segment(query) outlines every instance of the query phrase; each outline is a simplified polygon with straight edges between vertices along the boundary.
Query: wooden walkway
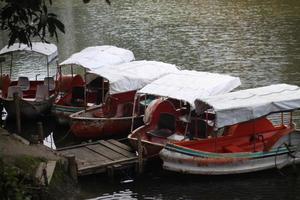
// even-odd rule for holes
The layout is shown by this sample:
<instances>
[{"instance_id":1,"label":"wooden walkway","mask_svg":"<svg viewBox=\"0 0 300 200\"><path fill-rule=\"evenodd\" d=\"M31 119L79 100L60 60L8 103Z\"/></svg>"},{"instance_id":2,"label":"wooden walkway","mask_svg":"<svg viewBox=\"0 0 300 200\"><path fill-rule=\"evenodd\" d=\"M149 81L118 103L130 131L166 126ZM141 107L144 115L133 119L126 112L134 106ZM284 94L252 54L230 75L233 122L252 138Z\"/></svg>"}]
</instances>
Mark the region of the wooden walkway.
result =
<instances>
[{"instance_id":1,"label":"wooden walkway","mask_svg":"<svg viewBox=\"0 0 300 200\"><path fill-rule=\"evenodd\" d=\"M126 168L134 166L136 167L138 160L138 158L129 146L112 139L108 140L100 140L96 142L77 145L67 147L59 149L56 151L64 156L74 155L77 166L77 175L80 176L92 174L105 172L112 173L115 169L119 169Z\"/></svg>"}]
</instances>

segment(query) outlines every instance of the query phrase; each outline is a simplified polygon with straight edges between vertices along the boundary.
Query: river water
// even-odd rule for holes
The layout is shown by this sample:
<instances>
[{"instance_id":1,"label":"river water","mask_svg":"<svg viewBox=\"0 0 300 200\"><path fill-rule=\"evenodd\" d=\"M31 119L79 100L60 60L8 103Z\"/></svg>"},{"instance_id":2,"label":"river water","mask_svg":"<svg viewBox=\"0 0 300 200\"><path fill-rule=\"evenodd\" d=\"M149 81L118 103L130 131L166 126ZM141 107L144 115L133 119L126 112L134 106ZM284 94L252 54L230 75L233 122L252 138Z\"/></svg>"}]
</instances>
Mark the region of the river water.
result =
<instances>
[{"instance_id":1,"label":"river water","mask_svg":"<svg viewBox=\"0 0 300 200\"><path fill-rule=\"evenodd\" d=\"M268 85L274 83L287 83L300 85L300 0L294 0L131 0L113 1L109 7L104 1L94 0L85 5L81 0L58 0L54 2L53 11L57 13L66 25L66 34L59 34L59 60L62 61L72 54L88 46L107 44L127 48L133 51L137 60L157 60L175 64L185 69L190 69L231 74L240 77L242 82L241 88L247 88ZM90 177L82 179L77 192L80 198L111 199L276 199L300 199L300 182L298 176L292 175L284 175L276 171L270 171L243 176L221 177L185 176L163 172L160 168L149 169L143 177L130 183L121 183L122 180L111 183L105 178L100 176ZM32 59L22 54L14 64L14 75L26 74L34 77L36 73L45 74L44 62L37 58ZM6 42L3 34L0 41L2 47ZM124 171L125 177L131 180L131 175ZM55 73L55 67L53 63L51 73ZM30 65L23 65L24 61L28 61ZM4 69L8 70L6 62Z\"/></svg>"}]
</instances>

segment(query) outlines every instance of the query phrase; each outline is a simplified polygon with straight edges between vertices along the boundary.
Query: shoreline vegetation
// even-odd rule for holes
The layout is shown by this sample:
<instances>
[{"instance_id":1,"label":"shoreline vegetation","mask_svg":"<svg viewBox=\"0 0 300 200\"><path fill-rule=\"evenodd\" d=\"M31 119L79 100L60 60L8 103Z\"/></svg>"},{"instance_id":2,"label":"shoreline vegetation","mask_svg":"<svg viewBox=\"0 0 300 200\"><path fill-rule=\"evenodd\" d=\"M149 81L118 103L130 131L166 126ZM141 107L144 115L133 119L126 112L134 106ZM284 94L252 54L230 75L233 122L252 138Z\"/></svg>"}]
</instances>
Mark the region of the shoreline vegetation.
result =
<instances>
[{"instance_id":1,"label":"shoreline vegetation","mask_svg":"<svg viewBox=\"0 0 300 200\"><path fill-rule=\"evenodd\" d=\"M4 129L0 128L0 199L27 199L35 199L39 200L44 199L68 199L76 196L76 183L68 176L67 171L66 163L65 159L43 145L39 144L30 145L25 140L21 141L19 137L9 133ZM56 164L50 183L48 185L47 179L39 179L37 175L41 164L46 163L54 160ZM44 169L41 174L45 175Z\"/></svg>"}]
</instances>

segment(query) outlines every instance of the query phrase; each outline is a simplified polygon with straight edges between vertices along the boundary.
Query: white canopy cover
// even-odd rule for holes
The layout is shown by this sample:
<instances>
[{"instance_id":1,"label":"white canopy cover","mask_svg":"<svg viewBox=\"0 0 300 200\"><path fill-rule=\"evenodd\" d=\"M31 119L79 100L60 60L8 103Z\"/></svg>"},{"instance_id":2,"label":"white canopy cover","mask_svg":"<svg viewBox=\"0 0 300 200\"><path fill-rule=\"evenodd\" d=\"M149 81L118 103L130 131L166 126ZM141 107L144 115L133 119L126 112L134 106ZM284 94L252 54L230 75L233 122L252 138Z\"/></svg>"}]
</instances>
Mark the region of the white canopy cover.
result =
<instances>
[{"instance_id":1,"label":"white canopy cover","mask_svg":"<svg viewBox=\"0 0 300 200\"><path fill-rule=\"evenodd\" d=\"M120 93L130 91L137 90L143 87L153 81L167 74L172 73L179 71L179 69L174 65L156 61L135 61L131 62L118 65L107 66L88 72L87 77L87 83L99 76L103 77L109 81L109 93L112 94Z\"/></svg>"},{"instance_id":2,"label":"white canopy cover","mask_svg":"<svg viewBox=\"0 0 300 200\"><path fill-rule=\"evenodd\" d=\"M183 100L189 103L193 108L195 99L198 98L207 97L213 95L221 94L229 92L240 85L241 83L239 78L227 75L205 72L185 70L182 70L165 76L150 83L140 90L139 89L138 93L150 94L158 96L169 97L174 99Z\"/></svg>"},{"instance_id":3,"label":"white canopy cover","mask_svg":"<svg viewBox=\"0 0 300 200\"><path fill-rule=\"evenodd\" d=\"M32 48L24 44L16 43L11 46L8 49L8 45L7 45L0 50L0 55L16 51L31 51L39 53L44 55L48 57L47 58L48 63L49 63L58 56L57 47L56 45L52 44L45 43L39 42L32 42Z\"/></svg>"},{"instance_id":4,"label":"white canopy cover","mask_svg":"<svg viewBox=\"0 0 300 200\"><path fill-rule=\"evenodd\" d=\"M258 118L276 112L288 111L298 109L300 108L300 88L297 86L285 84L277 84L264 87L257 88L238 91L229 93L195 100L195 104L197 113L200 113L208 107L212 107L216 114L216 118L215 125L218 128L243 122Z\"/></svg>"},{"instance_id":5,"label":"white canopy cover","mask_svg":"<svg viewBox=\"0 0 300 200\"><path fill-rule=\"evenodd\" d=\"M87 69L88 70L94 70L107 65L115 65L132 61L135 59L132 51L126 49L120 48L113 46L103 45L105 46L98 46L88 47L79 52L72 55L67 59L61 63L60 62L61 67L63 65L70 65L72 64L81 66Z\"/></svg>"}]
</instances>

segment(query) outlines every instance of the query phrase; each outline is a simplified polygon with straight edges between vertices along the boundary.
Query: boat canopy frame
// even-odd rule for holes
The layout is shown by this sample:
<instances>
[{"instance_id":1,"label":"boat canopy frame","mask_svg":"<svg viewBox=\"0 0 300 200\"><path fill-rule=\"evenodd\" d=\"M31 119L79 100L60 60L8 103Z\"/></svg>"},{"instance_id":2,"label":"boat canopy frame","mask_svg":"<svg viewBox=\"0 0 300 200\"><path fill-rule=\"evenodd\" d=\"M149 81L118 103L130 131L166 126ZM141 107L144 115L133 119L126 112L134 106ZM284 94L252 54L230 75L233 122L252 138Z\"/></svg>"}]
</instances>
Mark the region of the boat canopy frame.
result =
<instances>
[{"instance_id":1,"label":"boat canopy frame","mask_svg":"<svg viewBox=\"0 0 300 200\"><path fill-rule=\"evenodd\" d=\"M185 121L190 122L191 118L191 112L195 109L194 102L196 98L226 93L231 91L237 87L241 85L240 78L224 74L206 72L190 70L180 70L180 71L166 75L150 83L138 91L135 97L134 106L138 100L139 101L141 95L145 95L145 99L149 95L153 95L165 99L169 98L177 100L181 103L187 103L190 107L188 115ZM187 133L188 127L188 122L185 130ZM133 113L136 111L134 109Z\"/></svg>"},{"instance_id":2,"label":"boat canopy frame","mask_svg":"<svg viewBox=\"0 0 300 200\"><path fill-rule=\"evenodd\" d=\"M216 129L221 128L226 126L233 125L239 123L254 120L275 113L289 112L300 109L300 87L295 85L283 84L276 84L268 86L250 89L242 90L221 95L198 99L195 100L196 113L200 114L209 109L212 109L215 114L215 120L214 125Z\"/></svg>"}]
</instances>

